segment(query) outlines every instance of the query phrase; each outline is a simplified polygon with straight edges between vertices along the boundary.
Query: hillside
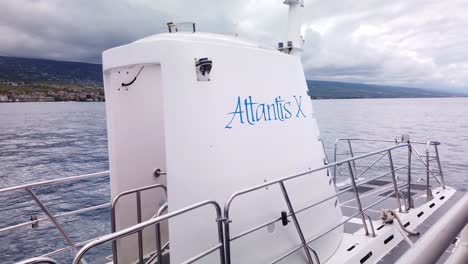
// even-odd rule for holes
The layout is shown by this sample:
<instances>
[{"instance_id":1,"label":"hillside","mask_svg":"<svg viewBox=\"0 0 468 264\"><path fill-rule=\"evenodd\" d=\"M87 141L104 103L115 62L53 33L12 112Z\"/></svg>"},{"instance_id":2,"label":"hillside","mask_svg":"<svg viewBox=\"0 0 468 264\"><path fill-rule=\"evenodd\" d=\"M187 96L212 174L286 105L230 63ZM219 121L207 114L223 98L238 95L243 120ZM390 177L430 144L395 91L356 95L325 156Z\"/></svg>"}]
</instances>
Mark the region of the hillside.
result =
<instances>
[{"instance_id":1,"label":"hillside","mask_svg":"<svg viewBox=\"0 0 468 264\"><path fill-rule=\"evenodd\" d=\"M23 58L3 57L0 56L0 102L39 102L66 101L104 101L104 93L102 87L102 66L98 64L94 64L34 59Z\"/></svg>"},{"instance_id":2,"label":"hillside","mask_svg":"<svg viewBox=\"0 0 468 264\"><path fill-rule=\"evenodd\" d=\"M48 83L83 86L93 86L102 87L102 65L76 62L71 62L24 58L4 57L0 56L0 82L8 81L13 82L44 83Z\"/></svg>"},{"instance_id":3,"label":"hillside","mask_svg":"<svg viewBox=\"0 0 468 264\"><path fill-rule=\"evenodd\" d=\"M398 87L392 86L372 85L357 83L334 82L326 81L322 81L308 80L307 83L309 90L309 94L313 99L352 98L409 98L432 97L457 97L468 96L468 94L441 91L417 88Z\"/></svg>"},{"instance_id":4,"label":"hillside","mask_svg":"<svg viewBox=\"0 0 468 264\"><path fill-rule=\"evenodd\" d=\"M76 62L70 62L35 59L7 57L0 56L0 101L36 101L40 100L55 101L100 101L104 100L102 88L102 65ZM311 98L316 99L343 98L393 98L416 97L446 97L467 96L467 94L456 93L424 89L352 83L309 80L307 82Z\"/></svg>"}]
</instances>

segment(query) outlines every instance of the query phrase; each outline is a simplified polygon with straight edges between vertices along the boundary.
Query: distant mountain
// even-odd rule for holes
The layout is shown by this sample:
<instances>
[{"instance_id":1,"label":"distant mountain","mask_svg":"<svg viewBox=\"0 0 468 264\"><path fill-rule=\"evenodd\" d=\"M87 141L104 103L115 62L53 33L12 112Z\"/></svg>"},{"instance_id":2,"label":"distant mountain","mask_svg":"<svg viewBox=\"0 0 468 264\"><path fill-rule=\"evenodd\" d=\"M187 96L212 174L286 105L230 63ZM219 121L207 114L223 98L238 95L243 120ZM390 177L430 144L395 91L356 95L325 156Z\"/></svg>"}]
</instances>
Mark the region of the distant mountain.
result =
<instances>
[{"instance_id":1,"label":"distant mountain","mask_svg":"<svg viewBox=\"0 0 468 264\"><path fill-rule=\"evenodd\" d=\"M308 93L313 99L350 98L409 98L432 97L466 97L468 94L461 93L440 91L428 89L401 87L377 85L372 85L357 83L337 82L325 81L307 80L308 89L309 89Z\"/></svg>"},{"instance_id":2,"label":"distant mountain","mask_svg":"<svg viewBox=\"0 0 468 264\"><path fill-rule=\"evenodd\" d=\"M102 87L102 65L76 62L70 62L36 59L5 57L0 56L0 84L8 85L7 82L26 83L26 85L33 83L48 84L69 85L73 86ZM415 97L445 97L468 96L467 94L431 90L427 89L412 88L352 83L309 80L307 82L311 98L321 98L325 99L332 98L392 98Z\"/></svg>"},{"instance_id":3,"label":"distant mountain","mask_svg":"<svg viewBox=\"0 0 468 264\"><path fill-rule=\"evenodd\" d=\"M102 65L76 62L71 62L24 58L6 57L0 56L0 82L9 81L18 82L39 83L48 83L72 85L85 86L95 86L102 87Z\"/></svg>"}]
</instances>

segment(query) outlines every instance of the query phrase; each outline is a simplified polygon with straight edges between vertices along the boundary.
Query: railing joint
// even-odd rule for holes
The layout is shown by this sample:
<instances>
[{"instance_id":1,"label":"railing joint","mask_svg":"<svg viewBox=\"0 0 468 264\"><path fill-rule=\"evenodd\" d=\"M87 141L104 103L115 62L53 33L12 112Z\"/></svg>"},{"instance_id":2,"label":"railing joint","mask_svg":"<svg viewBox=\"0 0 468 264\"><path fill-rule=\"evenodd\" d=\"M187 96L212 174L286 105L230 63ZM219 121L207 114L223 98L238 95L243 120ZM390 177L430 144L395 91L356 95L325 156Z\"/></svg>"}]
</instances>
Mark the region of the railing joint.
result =
<instances>
[{"instance_id":1,"label":"railing joint","mask_svg":"<svg viewBox=\"0 0 468 264\"><path fill-rule=\"evenodd\" d=\"M232 220L229 219L224 217L220 217L215 220L217 222L226 223L230 224L228 223L232 223Z\"/></svg>"}]
</instances>

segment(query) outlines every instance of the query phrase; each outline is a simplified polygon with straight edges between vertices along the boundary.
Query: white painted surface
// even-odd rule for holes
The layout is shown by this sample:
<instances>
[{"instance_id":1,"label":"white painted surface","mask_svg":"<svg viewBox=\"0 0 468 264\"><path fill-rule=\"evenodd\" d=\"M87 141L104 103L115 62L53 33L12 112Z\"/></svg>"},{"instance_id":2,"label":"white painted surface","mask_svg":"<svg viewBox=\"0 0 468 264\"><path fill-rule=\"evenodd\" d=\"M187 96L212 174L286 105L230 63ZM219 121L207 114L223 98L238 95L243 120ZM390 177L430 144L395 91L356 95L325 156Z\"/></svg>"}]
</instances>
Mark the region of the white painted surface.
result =
<instances>
[{"instance_id":1,"label":"white painted surface","mask_svg":"<svg viewBox=\"0 0 468 264\"><path fill-rule=\"evenodd\" d=\"M132 162L128 162L121 168L115 165L117 158L111 153L111 174L117 170L122 170L117 174L113 174L113 193L135 183L128 175L141 175L146 180L145 172L138 173L137 159L151 157L152 164L158 164L151 151L155 146L148 142L158 142L163 134L168 175L169 211L175 210L202 200L216 200L222 207L230 194L243 188L322 166L324 154L318 138L318 131L301 64L299 58L230 37L207 34L177 33L157 36L106 51L103 55L103 65L106 72L130 65L160 64L161 77L151 77L144 93L138 95L145 102L163 100L162 104L148 104L145 112L138 113L134 118L120 119L119 126L110 126L109 130L123 130L127 124L137 125L148 120L158 119L163 112L163 124L157 127L140 127L152 132L138 138L138 150L133 153ZM212 208L206 208L175 218L170 222L171 262L178 263L212 246L217 243L215 216ZM299 238L292 223L284 227L278 223L269 230L265 229L232 243L232 263L262 263L273 260L299 244ZM288 211L279 187L273 186L234 201L231 209L232 235L279 216L282 211ZM335 189L324 171L285 183L296 210L333 194ZM290 102L291 118L283 120L258 121L251 125L246 122L246 112L242 124L238 115L230 122L236 109L238 100L249 100L249 96L257 103L272 104L277 97ZM334 199L298 215L303 230L307 239L333 226L341 220L341 210L334 206ZM342 238L342 227L312 244L322 260L327 260L334 252ZM194 59L208 57L214 62L209 82L197 82ZM284 261L288 263L305 261L302 250ZM202 263L217 263L219 254L213 254ZM153 81L159 83L154 87L162 87L159 94L148 88ZM108 112L112 113L118 105L108 101ZM296 100L301 100L302 113L297 113ZM110 140L118 140L111 134L122 132L109 132ZM137 108L142 102L135 100L132 105ZM110 149L114 154L118 151L115 144ZM111 125L116 123L118 118L114 117ZM162 110L155 105L164 105Z\"/></svg>"},{"instance_id":2,"label":"white painted surface","mask_svg":"<svg viewBox=\"0 0 468 264\"><path fill-rule=\"evenodd\" d=\"M161 65L139 64L140 65L125 66L105 71L105 89L109 150L111 190L112 198L124 191L153 184L166 184L165 175L155 179L153 172L157 167L165 172L165 150L161 78ZM117 231L137 223L136 195L131 195L121 198L116 207ZM160 190L150 190L142 193L142 220L148 220L158 211L160 203L165 202L165 194ZM137 258L137 242L136 235L118 241L119 263L129 263ZM154 228L148 228L144 234L144 240L145 252L155 251ZM141 69L141 73L132 85L125 87L121 84L131 82Z\"/></svg>"}]
</instances>

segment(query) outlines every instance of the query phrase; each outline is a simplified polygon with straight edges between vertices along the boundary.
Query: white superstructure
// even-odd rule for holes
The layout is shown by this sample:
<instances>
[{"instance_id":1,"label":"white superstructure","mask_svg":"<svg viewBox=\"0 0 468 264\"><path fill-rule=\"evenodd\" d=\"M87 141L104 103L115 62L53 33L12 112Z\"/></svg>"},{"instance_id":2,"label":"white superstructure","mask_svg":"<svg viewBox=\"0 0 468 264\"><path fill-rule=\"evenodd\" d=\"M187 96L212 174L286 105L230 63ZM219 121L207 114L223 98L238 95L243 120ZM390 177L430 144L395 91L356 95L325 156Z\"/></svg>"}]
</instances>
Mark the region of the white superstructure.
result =
<instances>
[{"instance_id":1,"label":"white superstructure","mask_svg":"<svg viewBox=\"0 0 468 264\"><path fill-rule=\"evenodd\" d=\"M213 199L223 205L230 194L237 190L323 165L324 154L318 138L318 130L299 57L290 55L233 37L202 33L173 33L149 37L105 52L103 58L109 137L111 184L113 197L122 191L155 183L167 183L165 178L154 178L154 169L167 170L167 180L169 211L181 208L200 200ZM284 227L274 223L267 231L258 233L244 241L232 244L233 263L261 263L289 249L300 242L293 224ZM170 221L169 238L171 242L171 262L178 263L210 245L216 236L211 223L202 224L208 213L201 211ZM279 215L280 211L288 211L279 187L271 187L254 199L236 201L232 206L233 232ZM334 194L334 186L323 170L310 177L286 184L291 199L298 208L305 206L306 202L317 201ZM305 236L310 237L335 225L342 219L340 209L336 207L335 200L330 201L298 216ZM321 259L329 258L341 241L342 227L316 241L314 246ZM117 209L118 229L131 225L129 209L133 204L121 204ZM147 205L144 213L145 219L156 213L162 198L149 197L143 200ZM205 72L206 78L200 80L201 70L197 65L210 60L210 71ZM124 248L119 247L119 257L125 258ZM256 247L255 254L246 254L252 247ZM296 253L296 258L304 258L303 251ZM197 222L197 229L190 228ZM134 254L136 249L128 249Z\"/></svg>"}]
</instances>

